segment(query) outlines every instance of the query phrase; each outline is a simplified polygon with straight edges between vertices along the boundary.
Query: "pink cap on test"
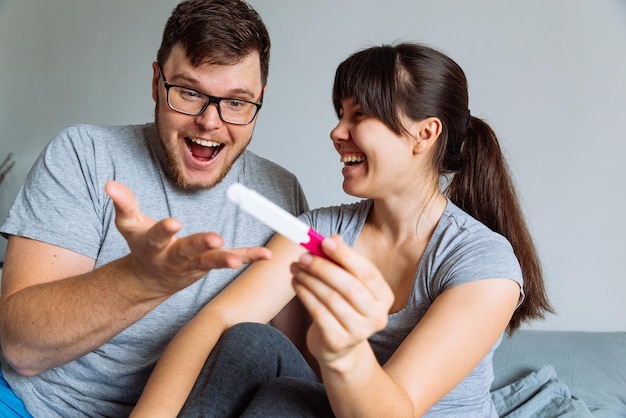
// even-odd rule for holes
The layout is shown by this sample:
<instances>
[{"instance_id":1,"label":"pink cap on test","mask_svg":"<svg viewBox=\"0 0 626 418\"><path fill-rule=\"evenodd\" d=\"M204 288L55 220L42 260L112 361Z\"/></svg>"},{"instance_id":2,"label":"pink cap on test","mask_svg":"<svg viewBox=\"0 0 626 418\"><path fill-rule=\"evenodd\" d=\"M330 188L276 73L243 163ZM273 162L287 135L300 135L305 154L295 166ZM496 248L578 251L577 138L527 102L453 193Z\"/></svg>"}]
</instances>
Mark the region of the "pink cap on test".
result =
<instances>
[{"instance_id":1,"label":"pink cap on test","mask_svg":"<svg viewBox=\"0 0 626 418\"><path fill-rule=\"evenodd\" d=\"M309 229L308 234L310 238L309 243L301 243L300 245L307 249L311 254L322 257L328 259L328 258L324 253L321 247L321 244L325 237L313 229Z\"/></svg>"}]
</instances>

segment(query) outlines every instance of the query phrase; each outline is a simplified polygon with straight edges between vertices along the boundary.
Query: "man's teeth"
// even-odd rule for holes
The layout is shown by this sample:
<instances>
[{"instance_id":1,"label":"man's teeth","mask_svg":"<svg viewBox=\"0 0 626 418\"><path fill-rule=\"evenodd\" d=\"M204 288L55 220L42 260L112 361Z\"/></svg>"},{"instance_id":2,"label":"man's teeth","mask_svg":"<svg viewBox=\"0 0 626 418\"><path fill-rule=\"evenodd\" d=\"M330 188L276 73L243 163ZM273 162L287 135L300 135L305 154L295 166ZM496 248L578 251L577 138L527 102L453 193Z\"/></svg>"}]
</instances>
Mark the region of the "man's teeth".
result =
<instances>
[{"instance_id":1,"label":"man's teeth","mask_svg":"<svg viewBox=\"0 0 626 418\"><path fill-rule=\"evenodd\" d=\"M348 164L359 163L366 160L365 156L362 154L345 154L340 156L340 162Z\"/></svg>"},{"instance_id":2,"label":"man's teeth","mask_svg":"<svg viewBox=\"0 0 626 418\"><path fill-rule=\"evenodd\" d=\"M190 141L203 146L208 147L219 147L223 144L213 141L196 138L190 138Z\"/></svg>"}]
</instances>

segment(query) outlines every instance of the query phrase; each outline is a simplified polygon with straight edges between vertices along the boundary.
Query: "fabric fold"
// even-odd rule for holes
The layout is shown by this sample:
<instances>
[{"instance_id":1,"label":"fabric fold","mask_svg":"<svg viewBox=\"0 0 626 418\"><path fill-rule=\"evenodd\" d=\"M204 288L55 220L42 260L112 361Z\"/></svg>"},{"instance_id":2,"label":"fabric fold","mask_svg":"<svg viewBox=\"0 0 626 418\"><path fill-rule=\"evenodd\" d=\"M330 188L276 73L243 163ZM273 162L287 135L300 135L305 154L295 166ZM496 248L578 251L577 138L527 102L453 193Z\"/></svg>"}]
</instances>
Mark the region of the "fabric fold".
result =
<instances>
[{"instance_id":1,"label":"fabric fold","mask_svg":"<svg viewBox=\"0 0 626 418\"><path fill-rule=\"evenodd\" d=\"M541 418L545 417L580 418L593 418L593 416L583 401L572 394L568 386L558 378L556 371L552 365L544 365L544 366L510 384L491 392L491 395L498 413L502 418L530 418L534 417Z\"/></svg>"}]
</instances>

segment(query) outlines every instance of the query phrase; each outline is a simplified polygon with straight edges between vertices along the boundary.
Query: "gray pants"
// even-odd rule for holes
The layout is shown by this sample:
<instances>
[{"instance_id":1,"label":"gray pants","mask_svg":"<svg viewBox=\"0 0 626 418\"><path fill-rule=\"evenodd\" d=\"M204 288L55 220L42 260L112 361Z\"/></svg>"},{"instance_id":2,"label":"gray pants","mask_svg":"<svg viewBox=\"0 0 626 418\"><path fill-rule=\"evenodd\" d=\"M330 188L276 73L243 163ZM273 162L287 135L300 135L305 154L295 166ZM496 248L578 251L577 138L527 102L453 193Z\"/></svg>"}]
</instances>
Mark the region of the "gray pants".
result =
<instances>
[{"instance_id":1,"label":"gray pants","mask_svg":"<svg viewBox=\"0 0 626 418\"><path fill-rule=\"evenodd\" d=\"M224 334L209 357L192 391L181 412L180 417L260 417L264 418L297 417L334 417L323 386L296 347L281 333L270 326L251 323L235 325Z\"/></svg>"}]
</instances>

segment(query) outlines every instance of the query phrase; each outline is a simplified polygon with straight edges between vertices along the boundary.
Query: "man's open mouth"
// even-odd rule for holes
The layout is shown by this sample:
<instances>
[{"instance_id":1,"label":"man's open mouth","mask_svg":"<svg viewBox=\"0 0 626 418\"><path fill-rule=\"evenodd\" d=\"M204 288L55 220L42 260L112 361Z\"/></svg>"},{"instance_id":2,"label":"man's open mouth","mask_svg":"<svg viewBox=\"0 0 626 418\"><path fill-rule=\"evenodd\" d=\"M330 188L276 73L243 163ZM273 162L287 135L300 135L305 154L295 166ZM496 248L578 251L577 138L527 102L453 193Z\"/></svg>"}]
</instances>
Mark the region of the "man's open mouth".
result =
<instances>
[{"instance_id":1,"label":"man's open mouth","mask_svg":"<svg viewBox=\"0 0 626 418\"><path fill-rule=\"evenodd\" d=\"M224 144L213 141L202 139L196 138L186 137L185 140L188 147L193 156L200 159L209 160L215 158L224 147Z\"/></svg>"}]
</instances>

